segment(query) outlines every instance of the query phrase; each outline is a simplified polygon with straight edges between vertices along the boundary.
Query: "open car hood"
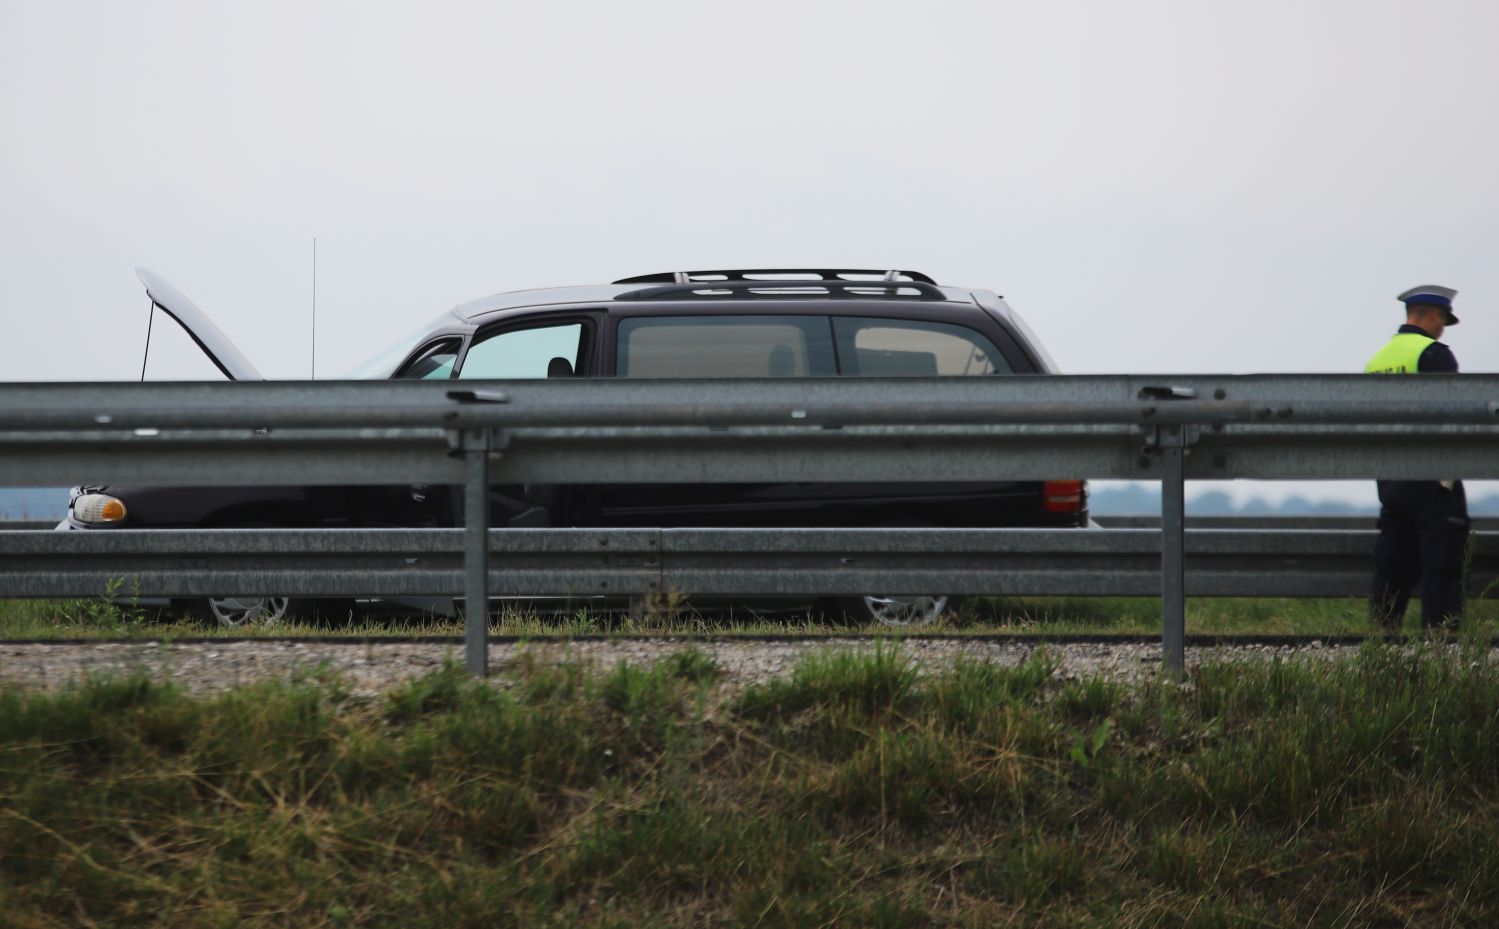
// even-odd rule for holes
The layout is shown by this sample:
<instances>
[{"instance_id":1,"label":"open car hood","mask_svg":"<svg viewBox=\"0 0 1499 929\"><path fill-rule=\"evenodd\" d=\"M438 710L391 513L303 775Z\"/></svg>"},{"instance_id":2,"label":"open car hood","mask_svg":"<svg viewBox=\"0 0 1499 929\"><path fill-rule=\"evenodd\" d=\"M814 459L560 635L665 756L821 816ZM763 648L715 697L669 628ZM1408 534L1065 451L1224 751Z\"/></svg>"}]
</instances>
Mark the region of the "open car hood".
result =
<instances>
[{"instance_id":1,"label":"open car hood","mask_svg":"<svg viewBox=\"0 0 1499 929\"><path fill-rule=\"evenodd\" d=\"M167 281L148 269L137 267L136 272L153 304L176 321L219 369L231 380L265 380L263 376L203 311Z\"/></svg>"}]
</instances>

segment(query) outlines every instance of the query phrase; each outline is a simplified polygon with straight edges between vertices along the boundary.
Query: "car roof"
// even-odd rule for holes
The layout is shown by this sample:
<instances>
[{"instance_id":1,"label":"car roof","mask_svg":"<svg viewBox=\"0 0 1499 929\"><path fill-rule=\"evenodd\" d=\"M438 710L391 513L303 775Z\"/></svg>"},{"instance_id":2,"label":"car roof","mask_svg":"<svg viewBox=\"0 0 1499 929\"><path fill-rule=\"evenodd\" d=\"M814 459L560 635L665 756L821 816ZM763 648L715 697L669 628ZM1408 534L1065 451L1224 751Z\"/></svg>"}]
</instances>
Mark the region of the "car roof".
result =
<instances>
[{"instance_id":1,"label":"car roof","mask_svg":"<svg viewBox=\"0 0 1499 929\"><path fill-rule=\"evenodd\" d=\"M973 305L987 302L966 288L940 287L927 275L912 271L879 271L860 269L744 269L656 273L625 278L606 285L540 288L500 293L459 304L453 311L457 317L475 324L525 309L620 304L634 307L646 304L710 308L732 305L740 312L750 309L761 312L768 305L798 304L802 312L810 305L824 306L833 301L853 300L866 305L891 301Z\"/></svg>"},{"instance_id":2,"label":"car roof","mask_svg":"<svg viewBox=\"0 0 1499 929\"><path fill-rule=\"evenodd\" d=\"M851 269L747 269L656 273L625 278L606 285L541 288L500 293L460 304L452 314L475 329L527 311L619 306L660 311L756 314L773 313L776 306L796 313L823 312L832 315L854 315L872 310L881 314L902 306L980 312L999 320L1021 344L1041 372L1055 373L1058 369L1052 357L1023 319L996 293L990 289L940 286L929 276L917 271Z\"/></svg>"},{"instance_id":3,"label":"car roof","mask_svg":"<svg viewBox=\"0 0 1499 929\"><path fill-rule=\"evenodd\" d=\"M508 310L555 306L567 306L583 303L594 304L612 302L619 294L641 289L637 286L632 287L609 285L587 285L582 286L548 287L498 293L462 303L453 308L453 314L464 320L471 321Z\"/></svg>"}]
</instances>

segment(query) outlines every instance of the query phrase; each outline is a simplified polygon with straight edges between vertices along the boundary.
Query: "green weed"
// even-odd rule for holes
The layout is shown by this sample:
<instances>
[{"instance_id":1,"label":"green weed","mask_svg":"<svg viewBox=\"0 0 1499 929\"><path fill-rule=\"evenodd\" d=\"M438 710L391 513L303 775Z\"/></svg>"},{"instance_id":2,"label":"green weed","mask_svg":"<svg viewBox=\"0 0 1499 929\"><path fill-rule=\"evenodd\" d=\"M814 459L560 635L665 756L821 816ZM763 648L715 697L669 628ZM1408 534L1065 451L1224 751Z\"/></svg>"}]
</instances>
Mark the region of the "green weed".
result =
<instances>
[{"instance_id":1,"label":"green weed","mask_svg":"<svg viewBox=\"0 0 1499 929\"><path fill-rule=\"evenodd\" d=\"M738 701L739 713L752 718L784 720L816 707L825 707L866 716L892 712L904 702L916 681L916 668L897 647L880 642L872 651L865 653L843 650L813 655L800 663L789 678L779 678L747 688Z\"/></svg>"},{"instance_id":2,"label":"green weed","mask_svg":"<svg viewBox=\"0 0 1499 929\"><path fill-rule=\"evenodd\" d=\"M1499 667L1485 648L1435 642L1408 647L1372 644L1352 658L1224 662L1205 665L1186 683L1061 680L1044 653L1010 669L974 661L918 673L908 655L889 643L806 660L785 679L706 699L720 677L707 655L690 649L651 665L602 668L523 661L502 687L448 667L375 700L355 698L325 673L199 697L140 677L86 680L53 692L0 689L0 923L21 926L698 926L1193 926L1493 925L1499 918Z\"/></svg>"}]
</instances>

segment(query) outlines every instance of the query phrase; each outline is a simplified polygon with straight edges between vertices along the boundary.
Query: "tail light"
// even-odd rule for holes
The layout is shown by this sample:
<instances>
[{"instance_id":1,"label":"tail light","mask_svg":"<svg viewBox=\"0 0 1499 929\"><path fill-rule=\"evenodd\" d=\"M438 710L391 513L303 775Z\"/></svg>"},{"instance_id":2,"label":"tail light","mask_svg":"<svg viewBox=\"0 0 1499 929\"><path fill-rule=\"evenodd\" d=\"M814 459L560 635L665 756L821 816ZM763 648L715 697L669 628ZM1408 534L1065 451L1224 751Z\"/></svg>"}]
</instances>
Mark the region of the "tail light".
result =
<instances>
[{"instance_id":1,"label":"tail light","mask_svg":"<svg viewBox=\"0 0 1499 929\"><path fill-rule=\"evenodd\" d=\"M1077 480L1044 481L1043 490L1043 511L1051 513L1077 513L1083 510L1085 496L1084 481Z\"/></svg>"}]
</instances>

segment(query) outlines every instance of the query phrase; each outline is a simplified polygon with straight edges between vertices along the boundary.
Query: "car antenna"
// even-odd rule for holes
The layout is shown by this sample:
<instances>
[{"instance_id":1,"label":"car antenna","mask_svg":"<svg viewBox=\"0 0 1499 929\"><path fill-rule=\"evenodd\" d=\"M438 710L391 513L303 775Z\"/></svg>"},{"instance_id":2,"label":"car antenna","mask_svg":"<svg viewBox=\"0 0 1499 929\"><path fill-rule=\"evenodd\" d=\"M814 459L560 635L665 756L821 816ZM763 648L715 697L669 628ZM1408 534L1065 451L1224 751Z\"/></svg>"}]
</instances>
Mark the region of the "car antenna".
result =
<instances>
[{"instance_id":1,"label":"car antenna","mask_svg":"<svg viewBox=\"0 0 1499 929\"><path fill-rule=\"evenodd\" d=\"M316 236L312 240L312 296L311 331L310 380L315 379L316 322L317 275Z\"/></svg>"},{"instance_id":2,"label":"car antenna","mask_svg":"<svg viewBox=\"0 0 1499 929\"><path fill-rule=\"evenodd\" d=\"M154 314L156 306L154 301L149 304L148 315L148 328L143 356L141 376L141 383L145 380L147 361L149 356L149 352L152 324L154 320Z\"/></svg>"}]
</instances>

